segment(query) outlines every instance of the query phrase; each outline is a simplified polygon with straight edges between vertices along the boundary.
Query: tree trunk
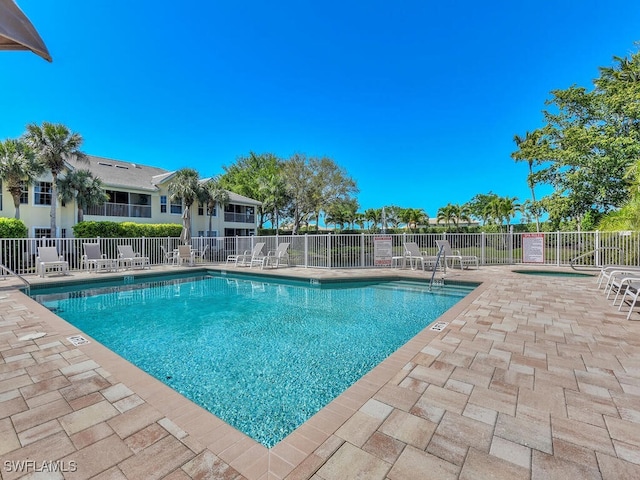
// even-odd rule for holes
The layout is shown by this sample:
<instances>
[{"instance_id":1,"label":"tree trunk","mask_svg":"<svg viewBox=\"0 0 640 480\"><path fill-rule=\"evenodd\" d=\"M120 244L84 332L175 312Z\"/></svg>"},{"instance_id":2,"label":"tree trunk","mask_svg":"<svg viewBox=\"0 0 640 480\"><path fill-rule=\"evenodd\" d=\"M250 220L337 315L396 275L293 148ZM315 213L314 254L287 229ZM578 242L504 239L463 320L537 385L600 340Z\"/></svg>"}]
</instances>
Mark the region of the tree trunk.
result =
<instances>
[{"instance_id":1,"label":"tree trunk","mask_svg":"<svg viewBox=\"0 0 640 480\"><path fill-rule=\"evenodd\" d=\"M16 197L16 195L12 195L14 203L15 211L14 219L20 219L20 197L19 193Z\"/></svg>"},{"instance_id":2,"label":"tree trunk","mask_svg":"<svg viewBox=\"0 0 640 480\"><path fill-rule=\"evenodd\" d=\"M56 225L56 219L57 197L57 174L52 172L52 176L53 180L52 182L51 197L50 224L50 228L51 230L50 234L51 238L57 238Z\"/></svg>"}]
</instances>

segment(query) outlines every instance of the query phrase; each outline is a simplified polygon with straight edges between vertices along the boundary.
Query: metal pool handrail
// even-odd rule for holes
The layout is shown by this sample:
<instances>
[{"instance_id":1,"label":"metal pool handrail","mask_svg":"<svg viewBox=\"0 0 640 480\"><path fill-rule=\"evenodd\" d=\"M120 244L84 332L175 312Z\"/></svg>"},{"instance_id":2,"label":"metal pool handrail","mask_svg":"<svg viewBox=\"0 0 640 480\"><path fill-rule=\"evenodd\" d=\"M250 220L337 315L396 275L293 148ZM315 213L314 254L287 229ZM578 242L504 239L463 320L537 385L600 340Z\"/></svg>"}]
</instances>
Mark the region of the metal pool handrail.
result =
<instances>
[{"instance_id":1,"label":"metal pool handrail","mask_svg":"<svg viewBox=\"0 0 640 480\"><path fill-rule=\"evenodd\" d=\"M23 282L25 286L26 292L28 295L30 292L30 282L19 274L13 271L7 267L3 264L0 264L0 269L2 272L2 276L6 278L6 274L10 274L8 275L16 277L19 279Z\"/></svg>"},{"instance_id":2,"label":"metal pool handrail","mask_svg":"<svg viewBox=\"0 0 640 480\"><path fill-rule=\"evenodd\" d=\"M573 270L579 271L583 270L584 271L589 271L598 270L601 268L595 265L590 267L588 266L581 266L581 268L577 268L575 262L581 259L594 254L600 251L611 250L617 250L620 254L624 253L622 249L618 247L599 247L595 249L580 255L570 260L570 265ZM621 255L618 256L621 258Z\"/></svg>"},{"instance_id":3,"label":"metal pool handrail","mask_svg":"<svg viewBox=\"0 0 640 480\"><path fill-rule=\"evenodd\" d=\"M436 271L438 267L439 261L444 249L444 245L441 245L438 251L432 273L429 285L429 291L431 291Z\"/></svg>"}]
</instances>

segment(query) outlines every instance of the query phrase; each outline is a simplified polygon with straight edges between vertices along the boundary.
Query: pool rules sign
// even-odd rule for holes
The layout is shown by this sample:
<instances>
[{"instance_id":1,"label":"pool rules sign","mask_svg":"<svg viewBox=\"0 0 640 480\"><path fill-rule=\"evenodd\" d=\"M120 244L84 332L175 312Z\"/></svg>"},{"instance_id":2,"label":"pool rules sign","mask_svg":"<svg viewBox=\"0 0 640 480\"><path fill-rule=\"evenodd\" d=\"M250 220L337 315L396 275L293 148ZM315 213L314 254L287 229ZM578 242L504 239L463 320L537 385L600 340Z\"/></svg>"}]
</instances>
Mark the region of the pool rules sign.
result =
<instances>
[{"instance_id":1,"label":"pool rules sign","mask_svg":"<svg viewBox=\"0 0 640 480\"><path fill-rule=\"evenodd\" d=\"M525 233L522 237L522 247L523 263L544 263L544 233Z\"/></svg>"},{"instance_id":2,"label":"pool rules sign","mask_svg":"<svg viewBox=\"0 0 640 480\"><path fill-rule=\"evenodd\" d=\"M392 260L392 236L387 236L378 235L374 237L374 266L391 266Z\"/></svg>"}]
</instances>

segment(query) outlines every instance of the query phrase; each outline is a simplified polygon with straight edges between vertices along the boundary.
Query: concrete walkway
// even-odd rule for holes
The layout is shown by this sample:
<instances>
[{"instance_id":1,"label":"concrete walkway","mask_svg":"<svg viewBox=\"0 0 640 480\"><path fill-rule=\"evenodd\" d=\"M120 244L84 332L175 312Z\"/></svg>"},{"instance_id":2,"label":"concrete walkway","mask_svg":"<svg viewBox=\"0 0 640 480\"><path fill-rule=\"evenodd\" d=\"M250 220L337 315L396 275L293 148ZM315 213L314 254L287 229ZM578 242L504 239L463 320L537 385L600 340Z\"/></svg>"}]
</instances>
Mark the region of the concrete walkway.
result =
<instances>
[{"instance_id":1,"label":"concrete walkway","mask_svg":"<svg viewBox=\"0 0 640 480\"><path fill-rule=\"evenodd\" d=\"M594 278L521 275L508 266L448 272L447 279L483 282L478 289L438 319L449 323L443 331L424 330L279 444L268 450L133 366L18 291L5 288L0 291L0 475L2 479L28 478L173 479L236 478L259 479L472 479L640 479L640 313L634 313L629 321L598 292ZM254 269L251 273L277 273L308 278L331 278L392 275L426 278L424 272L405 270L325 270L282 268L276 272ZM54 281L87 281L87 275L75 273ZM67 338L79 334L90 342L76 347ZM36 332L47 333L39 339L24 338Z\"/></svg>"}]
</instances>

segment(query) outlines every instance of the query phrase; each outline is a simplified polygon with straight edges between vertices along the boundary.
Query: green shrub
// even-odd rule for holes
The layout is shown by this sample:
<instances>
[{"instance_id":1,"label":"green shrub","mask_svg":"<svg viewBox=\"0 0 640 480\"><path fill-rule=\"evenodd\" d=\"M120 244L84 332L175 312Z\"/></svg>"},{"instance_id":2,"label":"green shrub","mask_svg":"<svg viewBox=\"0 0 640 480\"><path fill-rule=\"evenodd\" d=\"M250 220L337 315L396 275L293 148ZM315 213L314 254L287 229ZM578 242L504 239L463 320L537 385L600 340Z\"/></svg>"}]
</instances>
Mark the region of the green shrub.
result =
<instances>
[{"instance_id":1,"label":"green shrub","mask_svg":"<svg viewBox=\"0 0 640 480\"><path fill-rule=\"evenodd\" d=\"M0 218L0 238L26 238L28 234L28 230L24 223L20 220L12 218Z\"/></svg>"},{"instance_id":2,"label":"green shrub","mask_svg":"<svg viewBox=\"0 0 640 480\"><path fill-rule=\"evenodd\" d=\"M182 229L181 224L139 224L132 222L90 221L77 223L73 228L75 238L93 238L97 237L106 238L127 238L150 237L179 237Z\"/></svg>"}]
</instances>

